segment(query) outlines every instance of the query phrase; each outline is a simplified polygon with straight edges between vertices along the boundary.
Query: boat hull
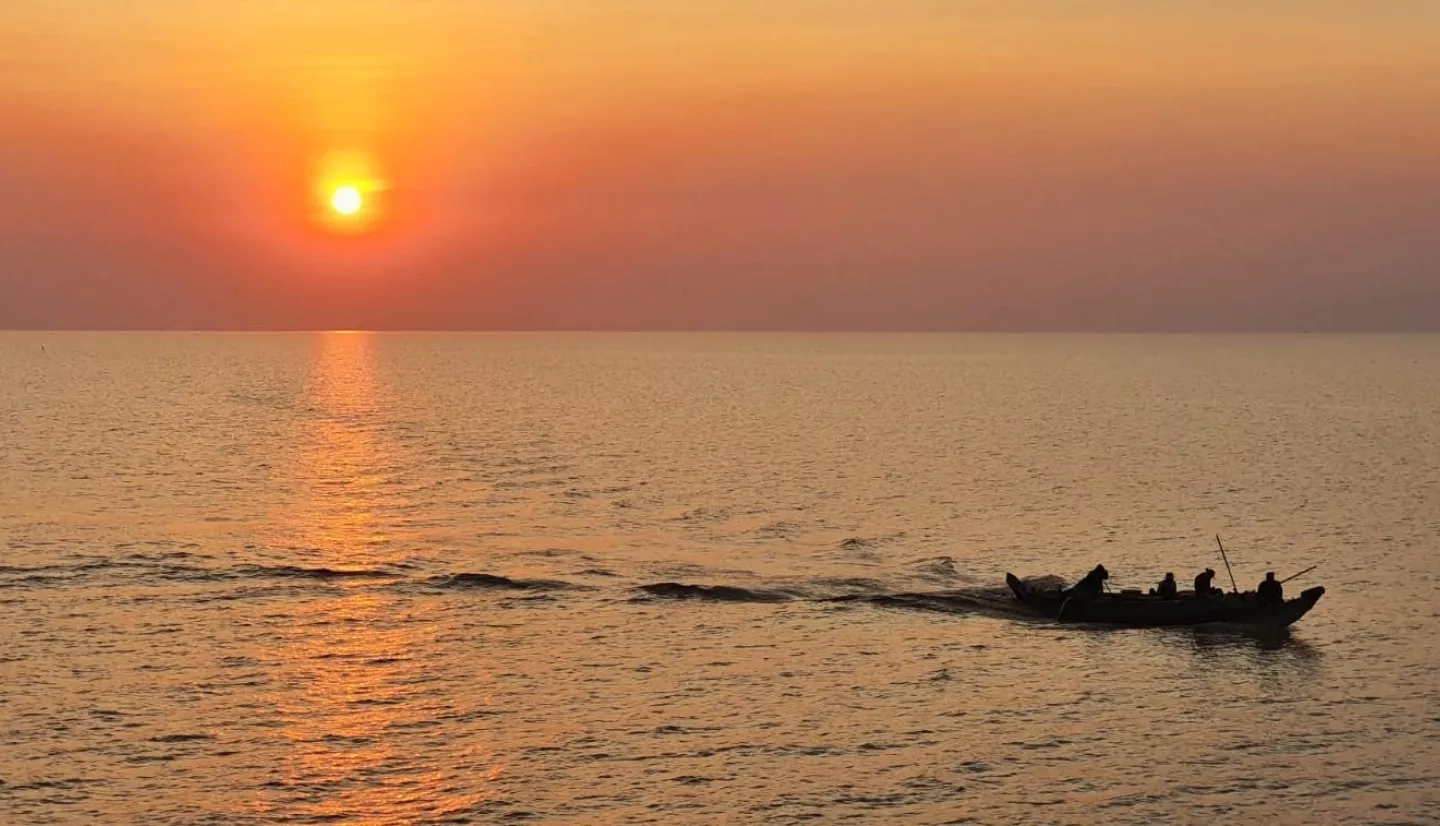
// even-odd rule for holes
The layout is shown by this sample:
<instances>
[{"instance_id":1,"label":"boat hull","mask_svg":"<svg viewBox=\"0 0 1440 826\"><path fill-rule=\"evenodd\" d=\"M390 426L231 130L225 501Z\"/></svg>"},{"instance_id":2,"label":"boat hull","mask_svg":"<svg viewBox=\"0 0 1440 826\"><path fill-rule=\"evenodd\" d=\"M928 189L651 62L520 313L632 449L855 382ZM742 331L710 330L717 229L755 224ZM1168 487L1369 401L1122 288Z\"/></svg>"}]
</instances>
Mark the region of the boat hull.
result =
<instances>
[{"instance_id":1,"label":"boat hull","mask_svg":"<svg viewBox=\"0 0 1440 826\"><path fill-rule=\"evenodd\" d=\"M1127 597L1106 595L1096 599L1068 598L1059 590L1036 590L1012 574L1007 574L1006 581L1018 600L1042 614L1058 621L1144 627L1195 625L1217 623L1282 627L1291 625L1311 610L1325 592L1323 587L1309 588L1297 597L1275 605L1261 605L1252 594L1227 596L1210 599L1195 599L1192 595L1169 599L1140 595Z\"/></svg>"}]
</instances>

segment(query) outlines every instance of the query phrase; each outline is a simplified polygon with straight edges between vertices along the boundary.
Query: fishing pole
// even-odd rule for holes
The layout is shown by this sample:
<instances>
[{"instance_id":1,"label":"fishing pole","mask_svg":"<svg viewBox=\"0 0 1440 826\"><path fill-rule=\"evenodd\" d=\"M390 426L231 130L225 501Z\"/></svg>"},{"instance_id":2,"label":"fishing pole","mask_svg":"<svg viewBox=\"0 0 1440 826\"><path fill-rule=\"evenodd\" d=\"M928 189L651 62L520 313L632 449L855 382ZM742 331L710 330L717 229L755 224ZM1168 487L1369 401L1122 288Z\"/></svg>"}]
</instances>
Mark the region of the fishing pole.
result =
<instances>
[{"instance_id":1,"label":"fishing pole","mask_svg":"<svg viewBox=\"0 0 1440 826\"><path fill-rule=\"evenodd\" d=\"M1228 573L1232 582L1232 592L1239 593L1225 550L1217 533L1216 538L1220 552Z\"/></svg>"},{"instance_id":2,"label":"fishing pole","mask_svg":"<svg viewBox=\"0 0 1440 826\"><path fill-rule=\"evenodd\" d=\"M1318 568L1318 564L1310 567L1298 573L1279 581L1281 584L1288 582Z\"/></svg>"}]
</instances>

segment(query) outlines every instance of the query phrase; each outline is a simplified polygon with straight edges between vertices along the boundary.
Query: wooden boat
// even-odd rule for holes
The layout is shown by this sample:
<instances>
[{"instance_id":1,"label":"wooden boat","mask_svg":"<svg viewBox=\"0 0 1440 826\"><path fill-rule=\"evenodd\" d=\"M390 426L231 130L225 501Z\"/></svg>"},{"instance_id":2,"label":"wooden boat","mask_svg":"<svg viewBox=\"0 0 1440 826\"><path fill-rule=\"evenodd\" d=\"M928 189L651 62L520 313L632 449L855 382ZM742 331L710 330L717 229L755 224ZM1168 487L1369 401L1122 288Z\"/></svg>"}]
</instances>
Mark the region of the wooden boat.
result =
<instances>
[{"instance_id":1,"label":"wooden boat","mask_svg":"<svg viewBox=\"0 0 1440 826\"><path fill-rule=\"evenodd\" d=\"M1192 593L1183 593L1175 599L1165 599L1131 590L1091 599L1065 596L1062 591L1035 589L1008 572L1005 580L1019 601L1048 617L1063 622L1109 624L1137 627L1192 625L1215 623L1284 627L1294 623L1311 610L1325 592L1324 586L1309 588L1296 597L1277 604L1261 604L1255 593L1226 595L1197 600Z\"/></svg>"}]
</instances>

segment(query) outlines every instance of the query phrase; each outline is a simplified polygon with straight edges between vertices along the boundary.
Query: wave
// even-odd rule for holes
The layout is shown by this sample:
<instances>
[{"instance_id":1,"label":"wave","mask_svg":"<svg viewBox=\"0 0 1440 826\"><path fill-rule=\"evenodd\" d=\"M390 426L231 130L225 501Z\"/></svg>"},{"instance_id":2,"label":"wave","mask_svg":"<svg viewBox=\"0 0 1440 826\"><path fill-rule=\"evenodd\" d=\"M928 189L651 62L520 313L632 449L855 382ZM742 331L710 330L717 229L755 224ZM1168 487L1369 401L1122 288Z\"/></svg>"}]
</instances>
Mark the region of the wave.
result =
<instances>
[{"instance_id":1,"label":"wave","mask_svg":"<svg viewBox=\"0 0 1440 826\"><path fill-rule=\"evenodd\" d=\"M199 733L195 734L180 734L164 735L150 738L150 742L161 743L178 743L198 741L210 741L215 739L214 735L206 733Z\"/></svg>"},{"instance_id":2,"label":"wave","mask_svg":"<svg viewBox=\"0 0 1440 826\"><path fill-rule=\"evenodd\" d=\"M122 559L91 559L73 564L60 564L29 566L0 566L0 588L93 586L104 582L106 578L117 577L132 580L142 580L148 577L164 579L220 579L215 571L199 567L149 560L139 560L133 556Z\"/></svg>"},{"instance_id":3,"label":"wave","mask_svg":"<svg viewBox=\"0 0 1440 826\"><path fill-rule=\"evenodd\" d=\"M462 572L455 574L433 577L427 582L434 587L463 589L488 589L538 591L583 589L584 586L558 580L532 579L520 579L485 573Z\"/></svg>"},{"instance_id":4,"label":"wave","mask_svg":"<svg viewBox=\"0 0 1440 826\"><path fill-rule=\"evenodd\" d=\"M905 530L879 536L851 536L841 541L838 545L839 549L846 551L854 551L885 546L907 537Z\"/></svg>"},{"instance_id":5,"label":"wave","mask_svg":"<svg viewBox=\"0 0 1440 826\"><path fill-rule=\"evenodd\" d=\"M687 511L668 520L672 522L685 522L694 523L698 522L709 523L723 522L729 519L731 514L727 508L709 508L701 506Z\"/></svg>"},{"instance_id":6,"label":"wave","mask_svg":"<svg viewBox=\"0 0 1440 826\"><path fill-rule=\"evenodd\" d=\"M927 578L944 580L957 578L959 574L955 565L956 559L947 555L918 561L915 566L919 574Z\"/></svg>"},{"instance_id":7,"label":"wave","mask_svg":"<svg viewBox=\"0 0 1440 826\"><path fill-rule=\"evenodd\" d=\"M377 569L341 569L325 567L244 564L226 568L218 568L165 562L132 556L121 559L99 559L68 566L54 565L28 568L8 567L0 568L2 575L25 574L13 581L61 581L86 582L92 575L103 574L134 578L156 577L161 579L210 581L233 579L278 578L299 578L324 580L354 578L396 578L399 574Z\"/></svg>"},{"instance_id":8,"label":"wave","mask_svg":"<svg viewBox=\"0 0 1440 826\"><path fill-rule=\"evenodd\" d=\"M882 580L868 577L834 577L830 578L821 578L810 580L816 587L828 590L841 590L867 592L874 592L882 590L885 586Z\"/></svg>"},{"instance_id":9,"label":"wave","mask_svg":"<svg viewBox=\"0 0 1440 826\"><path fill-rule=\"evenodd\" d=\"M313 568L288 565L269 566L259 565L239 565L230 570L237 576L255 578L294 578L328 580L335 579L363 579L396 578L398 575L388 571L376 569L339 569L324 567Z\"/></svg>"},{"instance_id":10,"label":"wave","mask_svg":"<svg viewBox=\"0 0 1440 826\"><path fill-rule=\"evenodd\" d=\"M626 591L627 582L610 584L509 576L485 572L461 572L417 577L413 563L350 568L247 564L218 567L132 558L88 560L78 565L0 565L0 590L101 585L162 580L213 583L225 592L205 595L207 599L242 599L254 594L257 587L266 591L334 587L347 582L374 582L374 587L521 594L539 595L563 592ZM930 579L943 590L906 590L893 581L860 577L810 578L769 582L767 587L663 581L639 585L628 591L632 602L692 602L770 604L796 603L842 607L855 606L1020 620L1034 616L1003 586L970 586L953 558L943 556L913 561L903 579ZM618 578L624 575L603 568L591 567L573 572L575 577ZM695 565L686 575L702 575L707 569ZM1049 582L1059 578L1045 577L1030 581Z\"/></svg>"},{"instance_id":11,"label":"wave","mask_svg":"<svg viewBox=\"0 0 1440 826\"><path fill-rule=\"evenodd\" d=\"M729 602L773 603L791 601L794 597L790 594L778 591L771 591L723 585L696 585L672 582L662 582L639 586L638 589L650 597L679 600L699 600Z\"/></svg>"},{"instance_id":12,"label":"wave","mask_svg":"<svg viewBox=\"0 0 1440 826\"><path fill-rule=\"evenodd\" d=\"M65 566L50 565L28 566L0 565L0 575L11 574L31 574L57 570L64 570Z\"/></svg>"},{"instance_id":13,"label":"wave","mask_svg":"<svg viewBox=\"0 0 1440 826\"><path fill-rule=\"evenodd\" d=\"M967 615L978 615L1009 619L1034 617L1033 613L1021 604L1015 601L1008 588L995 587L933 592L908 592L885 594L859 594L825 598L819 601L835 604L863 604L887 608Z\"/></svg>"}]
</instances>

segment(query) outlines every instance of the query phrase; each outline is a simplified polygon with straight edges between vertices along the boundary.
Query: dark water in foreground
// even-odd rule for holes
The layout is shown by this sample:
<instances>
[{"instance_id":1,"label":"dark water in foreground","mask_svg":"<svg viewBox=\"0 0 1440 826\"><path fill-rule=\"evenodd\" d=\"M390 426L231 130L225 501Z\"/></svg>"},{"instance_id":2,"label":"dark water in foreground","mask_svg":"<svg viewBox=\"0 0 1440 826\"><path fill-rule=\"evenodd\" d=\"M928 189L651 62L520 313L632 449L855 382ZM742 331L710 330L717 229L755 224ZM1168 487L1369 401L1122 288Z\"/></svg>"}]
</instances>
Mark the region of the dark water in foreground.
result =
<instances>
[{"instance_id":1,"label":"dark water in foreground","mask_svg":"<svg viewBox=\"0 0 1440 826\"><path fill-rule=\"evenodd\" d=\"M1440 337L1127 337L156 335L0 334L0 824L266 824L967 822L990 823L1439 823L1440 806ZM1020 615L1003 590L1003 573L1077 575L1102 560L1124 585L1214 566L1213 533L1226 536L1241 584L1322 564L1298 584L1329 587L1318 608L1283 638L1212 630L1103 631L1052 626Z\"/></svg>"}]
</instances>

